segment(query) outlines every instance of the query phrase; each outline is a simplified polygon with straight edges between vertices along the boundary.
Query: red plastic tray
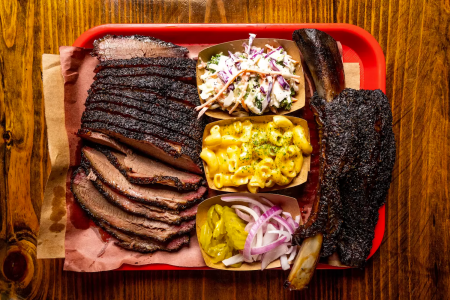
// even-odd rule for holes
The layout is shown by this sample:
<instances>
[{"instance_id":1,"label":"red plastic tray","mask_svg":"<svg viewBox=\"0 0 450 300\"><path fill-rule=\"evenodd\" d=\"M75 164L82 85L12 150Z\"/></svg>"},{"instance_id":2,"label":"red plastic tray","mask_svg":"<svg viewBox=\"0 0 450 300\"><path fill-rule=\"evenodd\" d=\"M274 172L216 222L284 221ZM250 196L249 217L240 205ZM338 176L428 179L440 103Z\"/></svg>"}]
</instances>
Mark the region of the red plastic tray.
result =
<instances>
[{"instance_id":1,"label":"red plastic tray","mask_svg":"<svg viewBox=\"0 0 450 300\"><path fill-rule=\"evenodd\" d=\"M126 35L138 34L151 36L180 45L203 45L207 46L229 41L248 38L248 33L255 33L260 38L269 38L292 39L292 34L294 30L302 28L314 28L324 31L329 34L336 40L341 42L343 46L343 62L358 62L361 67L361 78L360 83L361 89L380 89L385 93L385 58L380 46L373 36L362 28L348 24L109 24L95 27L82 34L72 46L92 48L93 41L107 34ZM124 265L117 270L206 270L211 268L192 268L178 267L165 264L153 264L140 266ZM381 244L385 228L385 205L379 209L379 219L375 229L375 236L369 258L374 254ZM317 269L337 269L339 268L319 263Z\"/></svg>"}]
</instances>

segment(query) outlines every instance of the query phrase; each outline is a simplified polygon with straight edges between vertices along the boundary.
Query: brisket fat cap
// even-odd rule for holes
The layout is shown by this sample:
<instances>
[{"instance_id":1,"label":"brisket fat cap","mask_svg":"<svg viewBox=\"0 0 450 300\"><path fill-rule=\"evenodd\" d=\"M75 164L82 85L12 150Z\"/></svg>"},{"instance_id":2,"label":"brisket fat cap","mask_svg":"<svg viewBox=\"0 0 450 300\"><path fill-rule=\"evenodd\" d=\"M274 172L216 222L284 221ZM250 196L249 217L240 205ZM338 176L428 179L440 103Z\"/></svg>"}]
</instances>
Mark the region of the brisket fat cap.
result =
<instances>
[{"instance_id":1,"label":"brisket fat cap","mask_svg":"<svg viewBox=\"0 0 450 300\"><path fill-rule=\"evenodd\" d=\"M153 37L137 35L127 36L106 35L101 39L94 41L94 48L92 51L91 55L96 57L101 61L123 59L128 59L140 57L184 57L189 51L185 48Z\"/></svg>"},{"instance_id":2,"label":"brisket fat cap","mask_svg":"<svg viewBox=\"0 0 450 300\"><path fill-rule=\"evenodd\" d=\"M71 186L73 194L80 205L89 215L95 222L104 222L117 229L126 233L152 239L161 242L166 242L175 236L185 234L191 231L195 226L195 220L189 221L177 226L132 215L109 203L97 189L87 175L85 170L81 167L74 172L72 179Z\"/></svg>"}]
</instances>

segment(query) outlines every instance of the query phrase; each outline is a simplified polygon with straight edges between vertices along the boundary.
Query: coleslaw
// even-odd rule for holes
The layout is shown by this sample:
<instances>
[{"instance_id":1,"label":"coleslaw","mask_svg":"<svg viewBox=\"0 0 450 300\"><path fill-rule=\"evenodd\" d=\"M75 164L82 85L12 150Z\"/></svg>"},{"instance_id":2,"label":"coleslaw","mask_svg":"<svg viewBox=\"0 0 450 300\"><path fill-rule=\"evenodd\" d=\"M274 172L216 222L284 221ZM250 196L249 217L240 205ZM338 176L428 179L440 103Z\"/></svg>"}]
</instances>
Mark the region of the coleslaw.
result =
<instances>
[{"instance_id":1,"label":"coleslaw","mask_svg":"<svg viewBox=\"0 0 450 300\"><path fill-rule=\"evenodd\" d=\"M294 74L297 62L291 58L283 47L275 48L266 44L264 49L251 45L256 35L250 34L248 45L244 43L244 52L233 52L215 54L208 62L200 62L199 68L205 68L205 73L200 77L203 83L199 86L200 96L205 102L196 108L199 112L199 118L207 109L221 109L230 113L236 111L243 110L256 115L261 115L269 110L276 114L280 109L290 110L293 102L297 101L294 96L298 90L300 76Z\"/></svg>"}]
</instances>

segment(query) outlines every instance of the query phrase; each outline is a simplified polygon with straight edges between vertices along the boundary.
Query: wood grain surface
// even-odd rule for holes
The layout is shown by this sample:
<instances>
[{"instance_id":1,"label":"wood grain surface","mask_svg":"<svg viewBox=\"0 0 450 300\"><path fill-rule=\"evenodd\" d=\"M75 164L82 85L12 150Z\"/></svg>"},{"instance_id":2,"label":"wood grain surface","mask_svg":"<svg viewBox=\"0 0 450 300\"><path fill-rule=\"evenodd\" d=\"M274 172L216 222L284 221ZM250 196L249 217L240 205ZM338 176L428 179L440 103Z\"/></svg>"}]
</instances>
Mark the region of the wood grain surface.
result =
<instances>
[{"instance_id":1,"label":"wood grain surface","mask_svg":"<svg viewBox=\"0 0 450 300\"><path fill-rule=\"evenodd\" d=\"M450 60L450 0L417 1L413 0L388 1L384 0L328 0L312 1L276 0L272 1L252 0L182 0L178 1L140 0L0 0L0 132L1 136L0 155L1 178L0 183L0 292L2 299L298 299L450 299L450 192L450 108L449 104ZM397 146L397 161L387 203L386 230L382 245L364 270L317 271L308 290L291 294L281 288L288 273L279 271L243 273L210 271L157 271L84 274L62 271L63 260L36 260L36 243L43 192L49 170L41 75L41 53L58 53L58 45L70 45L81 33L94 26L107 23L195 23L262 23L276 23L341 22L355 24L369 31L379 42L386 56L387 66L387 93L392 105Z\"/></svg>"}]
</instances>

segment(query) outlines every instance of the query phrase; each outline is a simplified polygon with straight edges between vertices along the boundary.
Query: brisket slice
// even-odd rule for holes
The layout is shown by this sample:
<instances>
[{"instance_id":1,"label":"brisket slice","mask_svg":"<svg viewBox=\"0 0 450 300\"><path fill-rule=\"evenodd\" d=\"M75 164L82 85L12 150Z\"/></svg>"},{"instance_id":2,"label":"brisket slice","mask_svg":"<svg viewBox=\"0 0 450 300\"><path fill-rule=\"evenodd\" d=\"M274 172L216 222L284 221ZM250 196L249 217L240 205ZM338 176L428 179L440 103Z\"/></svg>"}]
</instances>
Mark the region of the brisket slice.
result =
<instances>
[{"instance_id":1,"label":"brisket slice","mask_svg":"<svg viewBox=\"0 0 450 300\"><path fill-rule=\"evenodd\" d=\"M79 131L86 130L100 132L111 137L120 142L169 164L175 167L198 174L203 174L203 167L200 158L196 152L187 147L169 143L165 141L150 135L134 132L121 128L99 122L93 123L84 123L83 128Z\"/></svg>"},{"instance_id":2,"label":"brisket slice","mask_svg":"<svg viewBox=\"0 0 450 300\"><path fill-rule=\"evenodd\" d=\"M112 114L119 114L124 117L133 119L156 125L151 127L159 127L166 128L174 132L188 136L196 141L202 140L203 132L202 127L196 122L191 122L194 123L190 126L183 123L177 120L169 119L164 116L159 115L155 114L151 111L143 111L136 109L124 106L114 104L110 103L98 102L92 102L86 105L86 111L100 111Z\"/></svg>"},{"instance_id":3,"label":"brisket slice","mask_svg":"<svg viewBox=\"0 0 450 300\"><path fill-rule=\"evenodd\" d=\"M98 144L103 145L118 151L122 153L127 154L132 153L132 151L124 145L105 134L98 132L92 131L88 129L79 129L77 135L82 138L95 143Z\"/></svg>"},{"instance_id":4,"label":"brisket slice","mask_svg":"<svg viewBox=\"0 0 450 300\"><path fill-rule=\"evenodd\" d=\"M169 241L165 243L163 243L148 239L132 235L127 234L121 231L110 226L106 222L100 221L96 223L101 227L101 228L114 237L119 241L114 243L118 246L127 250L135 251L143 253L149 253L157 251L165 251L172 252L177 251L183 247L184 245L188 245L190 240L190 235L188 234L183 235L176 237Z\"/></svg>"},{"instance_id":5,"label":"brisket slice","mask_svg":"<svg viewBox=\"0 0 450 300\"><path fill-rule=\"evenodd\" d=\"M195 110L189 107L189 110L184 111L172 108L172 103L179 104L170 100L162 99L156 99L159 101L151 102L147 102L138 98L143 96L136 93L137 100L123 95L116 95L114 90L110 93L91 93L86 100L85 106L94 103L109 103L126 107L134 108L147 113L164 117L174 122L179 122L184 124L189 127L194 126L200 128L202 132L205 125L203 119L197 120ZM188 108L186 105L180 105L184 108ZM120 89L119 92L123 92ZM128 93L125 90L124 93ZM170 103L163 103L168 102Z\"/></svg>"},{"instance_id":6,"label":"brisket slice","mask_svg":"<svg viewBox=\"0 0 450 300\"><path fill-rule=\"evenodd\" d=\"M147 67L151 66L164 67L172 69L189 69L196 70L196 61L189 58L181 57L166 57L146 58L136 57L138 58L124 59L118 59L103 61L99 63L96 67L94 71L96 74L102 70L110 68L118 68L141 67Z\"/></svg>"},{"instance_id":7,"label":"brisket slice","mask_svg":"<svg viewBox=\"0 0 450 300\"><path fill-rule=\"evenodd\" d=\"M104 222L115 228L127 233L133 234L147 238L150 238L161 242L165 242L175 236L185 234L191 231L195 226L195 220L185 222L178 226L148 219L130 214L111 204L107 201L95 187L82 168L80 168L75 171L72 179L71 188L75 198L84 210L88 213L90 217L97 221Z\"/></svg>"},{"instance_id":8,"label":"brisket slice","mask_svg":"<svg viewBox=\"0 0 450 300\"><path fill-rule=\"evenodd\" d=\"M84 123L100 122L132 131L152 135L173 144L184 145L194 150L197 155L199 155L201 148L201 140L194 140L184 135L165 128L144 122L139 121L128 117L125 117L118 112L113 111L111 112L106 112L95 110L85 110L82 116L82 128L85 128Z\"/></svg>"},{"instance_id":9,"label":"brisket slice","mask_svg":"<svg viewBox=\"0 0 450 300\"><path fill-rule=\"evenodd\" d=\"M189 52L187 48L176 45L169 42L166 42L153 37L137 35L127 36L106 35L102 38L94 41L94 48L91 54L96 57L101 61L120 59L129 59L137 57L184 57Z\"/></svg>"},{"instance_id":10,"label":"brisket slice","mask_svg":"<svg viewBox=\"0 0 450 300\"><path fill-rule=\"evenodd\" d=\"M196 218L197 209L199 204L197 204L190 208L178 212L159 208L159 207L147 205L130 199L122 195L98 179L93 182L97 189L108 201L126 211L133 214L145 217L149 219L160 221L165 223L178 225L182 222L192 220Z\"/></svg>"},{"instance_id":11,"label":"brisket slice","mask_svg":"<svg viewBox=\"0 0 450 300\"><path fill-rule=\"evenodd\" d=\"M131 154L125 155L121 153L115 152L105 148L98 148L108 159L131 183L142 184L154 184L156 183L174 187L180 190L196 190L205 183L203 178L198 175L180 171L160 162L154 160L137 154Z\"/></svg>"},{"instance_id":12,"label":"brisket slice","mask_svg":"<svg viewBox=\"0 0 450 300\"><path fill-rule=\"evenodd\" d=\"M156 66L150 66L148 67L113 68L109 68L99 71L94 78L95 79L107 77L112 76L118 77L133 76L137 76L154 75L164 77L171 78L183 81L189 83L193 83L196 76L196 70L189 68L179 69L171 68Z\"/></svg>"},{"instance_id":13,"label":"brisket slice","mask_svg":"<svg viewBox=\"0 0 450 300\"><path fill-rule=\"evenodd\" d=\"M91 85L91 89L96 90L100 84L111 86L109 88L120 86L128 87L130 88L147 90L165 97L170 97L182 101L188 105L195 106L201 105L200 104L198 92L196 86L168 78L153 76L135 76L131 77L113 77L99 78Z\"/></svg>"},{"instance_id":14,"label":"brisket slice","mask_svg":"<svg viewBox=\"0 0 450 300\"><path fill-rule=\"evenodd\" d=\"M99 151L86 146L82 148L82 163L86 170L92 169L94 173L101 181L133 200L139 201L151 205L178 211L192 206L199 201L203 200L203 197L207 189L203 186L195 191L181 193L173 189L160 187L154 188L134 184L129 182L109 161L104 154Z\"/></svg>"}]
</instances>

